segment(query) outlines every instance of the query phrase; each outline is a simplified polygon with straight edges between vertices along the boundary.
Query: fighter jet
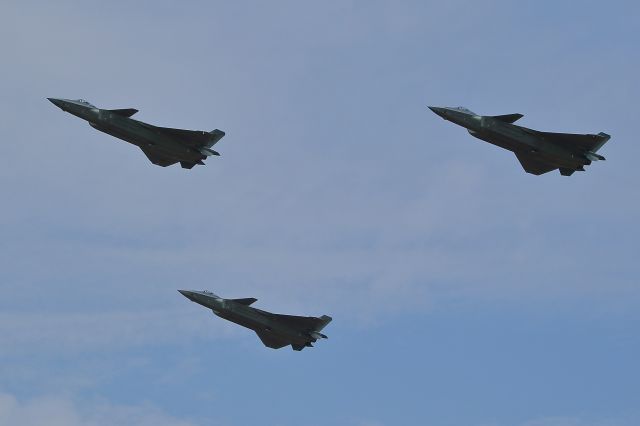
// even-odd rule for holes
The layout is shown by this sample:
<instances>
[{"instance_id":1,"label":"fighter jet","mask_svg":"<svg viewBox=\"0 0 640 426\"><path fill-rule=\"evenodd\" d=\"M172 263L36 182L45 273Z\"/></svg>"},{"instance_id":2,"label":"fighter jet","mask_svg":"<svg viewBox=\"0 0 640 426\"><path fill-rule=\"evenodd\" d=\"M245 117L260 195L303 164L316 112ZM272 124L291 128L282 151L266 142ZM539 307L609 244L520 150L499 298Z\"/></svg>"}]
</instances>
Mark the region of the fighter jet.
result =
<instances>
[{"instance_id":1,"label":"fighter jet","mask_svg":"<svg viewBox=\"0 0 640 426\"><path fill-rule=\"evenodd\" d=\"M318 318L314 317L284 315L267 312L250 306L258 300L254 298L224 299L208 291L177 290L183 295L192 301L212 310L215 315L250 329L254 330L265 346L276 349L291 345L293 350L300 351L306 347L312 347L314 342L322 338L326 340L327 336L319 332L333 319L326 315Z\"/></svg>"},{"instance_id":2,"label":"fighter jet","mask_svg":"<svg viewBox=\"0 0 640 426\"><path fill-rule=\"evenodd\" d=\"M220 154L210 148L215 144L226 134L222 131L217 129L210 132L186 130L155 126L129 118L139 111L133 108L123 109L100 109L82 99L74 100L51 98L46 98L64 111L88 121L90 126L98 130L138 146L153 164L165 167L179 162L183 168L190 169L196 164L204 165L203 160L212 155L219 156Z\"/></svg>"},{"instance_id":3,"label":"fighter jet","mask_svg":"<svg viewBox=\"0 0 640 426\"><path fill-rule=\"evenodd\" d=\"M431 110L444 119L466 128L471 135L477 138L508 150L514 152L525 171L535 175L540 175L556 169L564 176L570 176L576 171L584 171L584 166L590 165L594 161L606 159L602 156L596 153L611 137L607 133L589 134L574 134L543 132L512 124L524 116L520 114L512 114L492 116L480 116L463 107L430 107Z\"/></svg>"}]
</instances>

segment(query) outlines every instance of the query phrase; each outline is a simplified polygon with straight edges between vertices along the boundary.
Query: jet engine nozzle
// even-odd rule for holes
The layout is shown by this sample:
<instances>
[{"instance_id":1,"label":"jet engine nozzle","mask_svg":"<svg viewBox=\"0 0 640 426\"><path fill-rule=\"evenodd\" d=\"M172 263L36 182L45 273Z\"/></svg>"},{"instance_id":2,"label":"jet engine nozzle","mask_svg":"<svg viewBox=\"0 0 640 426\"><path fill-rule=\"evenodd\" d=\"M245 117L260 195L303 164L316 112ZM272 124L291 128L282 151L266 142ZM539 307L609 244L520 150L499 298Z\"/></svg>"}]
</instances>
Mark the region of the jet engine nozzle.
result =
<instances>
[{"instance_id":1,"label":"jet engine nozzle","mask_svg":"<svg viewBox=\"0 0 640 426\"><path fill-rule=\"evenodd\" d=\"M204 155L207 156L211 156L216 155L214 156L219 156L221 155L217 152L209 148L203 147L198 150Z\"/></svg>"},{"instance_id":2,"label":"jet engine nozzle","mask_svg":"<svg viewBox=\"0 0 640 426\"><path fill-rule=\"evenodd\" d=\"M327 339L327 336L323 334L316 331L312 331L310 334L311 337L315 339L321 339L319 338Z\"/></svg>"},{"instance_id":3,"label":"jet engine nozzle","mask_svg":"<svg viewBox=\"0 0 640 426\"><path fill-rule=\"evenodd\" d=\"M604 157L600 155L589 151L584 154L586 158L592 161L605 160L605 157Z\"/></svg>"}]
</instances>

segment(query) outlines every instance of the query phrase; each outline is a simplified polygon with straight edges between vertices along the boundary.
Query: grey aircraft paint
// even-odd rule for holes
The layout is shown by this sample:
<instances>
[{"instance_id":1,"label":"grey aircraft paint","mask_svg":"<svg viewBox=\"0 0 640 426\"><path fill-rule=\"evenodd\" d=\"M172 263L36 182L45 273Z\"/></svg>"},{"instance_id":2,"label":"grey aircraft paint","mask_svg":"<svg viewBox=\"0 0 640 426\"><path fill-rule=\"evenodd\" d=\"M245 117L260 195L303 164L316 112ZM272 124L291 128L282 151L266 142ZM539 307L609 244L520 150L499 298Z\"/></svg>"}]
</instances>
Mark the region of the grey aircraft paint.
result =
<instances>
[{"instance_id":1,"label":"grey aircraft paint","mask_svg":"<svg viewBox=\"0 0 640 426\"><path fill-rule=\"evenodd\" d=\"M298 351L310 346L319 339L326 339L327 336L319 332L333 319L326 315L319 317L294 316L271 313L249 306L258 300L254 298L232 299L224 299L208 291L177 290L183 295L192 301L212 310L215 315L255 331L266 347L278 349L290 344L294 350Z\"/></svg>"},{"instance_id":2,"label":"grey aircraft paint","mask_svg":"<svg viewBox=\"0 0 640 426\"><path fill-rule=\"evenodd\" d=\"M611 137L606 133L592 134L575 134L542 132L515 125L514 122L523 117L522 113L493 116L480 116L463 107L428 107L435 113L444 119L466 128L471 135L477 138L508 150L514 152L525 171L535 175L540 175L556 169L564 176L569 176L576 171L584 171L584 166L590 165L594 161L606 159L602 156L596 153Z\"/></svg>"},{"instance_id":3,"label":"grey aircraft paint","mask_svg":"<svg viewBox=\"0 0 640 426\"><path fill-rule=\"evenodd\" d=\"M226 134L222 131L217 129L210 132L178 129L154 126L131 118L138 110L132 108L126 109L100 109L82 99L74 100L51 98L46 98L62 110L87 121L93 128L138 146L153 164L165 167L179 162L183 168L191 169L195 164L204 165L203 160L212 155L219 156L220 154L210 148L215 144Z\"/></svg>"}]
</instances>

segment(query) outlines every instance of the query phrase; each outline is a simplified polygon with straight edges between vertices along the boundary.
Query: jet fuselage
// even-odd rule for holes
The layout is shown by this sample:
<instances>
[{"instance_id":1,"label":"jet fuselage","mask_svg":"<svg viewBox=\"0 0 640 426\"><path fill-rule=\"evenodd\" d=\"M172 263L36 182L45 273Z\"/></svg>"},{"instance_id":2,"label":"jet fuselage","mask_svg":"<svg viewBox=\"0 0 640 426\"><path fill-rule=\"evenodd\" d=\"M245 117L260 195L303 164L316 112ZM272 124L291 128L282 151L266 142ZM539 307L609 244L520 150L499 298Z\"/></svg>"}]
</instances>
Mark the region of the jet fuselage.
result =
<instances>
[{"instance_id":1,"label":"jet fuselage","mask_svg":"<svg viewBox=\"0 0 640 426\"><path fill-rule=\"evenodd\" d=\"M555 164L559 168L579 169L585 165L589 165L592 162L583 156L575 154L555 144L546 141L530 129L502 121L493 117L476 115L467 110L460 111L453 108L429 107L437 114L446 120L466 128L469 133L476 138L508 150L514 152L524 151L536 154L540 160Z\"/></svg>"},{"instance_id":2,"label":"jet fuselage","mask_svg":"<svg viewBox=\"0 0 640 426\"><path fill-rule=\"evenodd\" d=\"M192 301L212 310L215 315L224 319L255 331L260 335L260 333L266 331L280 338L289 342L294 348L309 346L319 338L325 338L327 337L315 330L303 330L292 327L282 321L278 320L279 315L264 311L238 302L233 299L223 299L212 293L204 291L179 290L179 292Z\"/></svg>"},{"instance_id":3,"label":"jet fuselage","mask_svg":"<svg viewBox=\"0 0 640 426\"><path fill-rule=\"evenodd\" d=\"M86 102L61 99L49 98L49 100L61 109L88 122L95 129L140 147L152 147L157 151L173 156L179 157L186 161L197 162L206 157L200 152L190 147L180 143L173 138L160 131L154 126L116 113L110 110L98 108Z\"/></svg>"},{"instance_id":4,"label":"jet fuselage","mask_svg":"<svg viewBox=\"0 0 640 426\"><path fill-rule=\"evenodd\" d=\"M524 116L520 114L511 114L491 116L481 116L463 107L428 107L435 113L446 120L463 127L474 137L513 152L526 172L536 175L540 175L559 168L561 175L570 176L576 171L585 171L584 166L590 165L594 161L606 159L596 152L610 139L610 135L603 132L595 134L555 133L535 130L512 124Z\"/></svg>"}]
</instances>

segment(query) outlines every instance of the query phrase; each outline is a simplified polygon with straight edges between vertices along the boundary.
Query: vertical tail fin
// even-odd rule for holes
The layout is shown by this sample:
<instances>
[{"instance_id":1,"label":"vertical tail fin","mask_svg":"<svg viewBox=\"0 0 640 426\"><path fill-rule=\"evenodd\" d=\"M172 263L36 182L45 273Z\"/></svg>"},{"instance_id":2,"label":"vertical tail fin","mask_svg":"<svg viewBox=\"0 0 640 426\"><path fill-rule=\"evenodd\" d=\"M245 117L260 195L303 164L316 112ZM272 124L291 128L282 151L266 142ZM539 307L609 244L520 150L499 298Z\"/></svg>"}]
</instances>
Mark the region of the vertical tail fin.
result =
<instances>
[{"instance_id":1,"label":"vertical tail fin","mask_svg":"<svg viewBox=\"0 0 640 426\"><path fill-rule=\"evenodd\" d=\"M330 316L324 315L318 319L320 320L319 322L315 329L315 331L320 331L328 325L332 320L332 319Z\"/></svg>"},{"instance_id":2,"label":"vertical tail fin","mask_svg":"<svg viewBox=\"0 0 640 426\"><path fill-rule=\"evenodd\" d=\"M599 132L597 136L599 137L597 142L595 143L591 149L591 152L595 153L596 152L611 138L611 136L603 132Z\"/></svg>"},{"instance_id":3,"label":"vertical tail fin","mask_svg":"<svg viewBox=\"0 0 640 426\"><path fill-rule=\"evenodd\" d=\"M210 137L205 146L208 148L210 148L214 145L221 139L225 136L225 132L218 129L212 130L214 131L209 132Z\"/></svg>"}]
</instances>

